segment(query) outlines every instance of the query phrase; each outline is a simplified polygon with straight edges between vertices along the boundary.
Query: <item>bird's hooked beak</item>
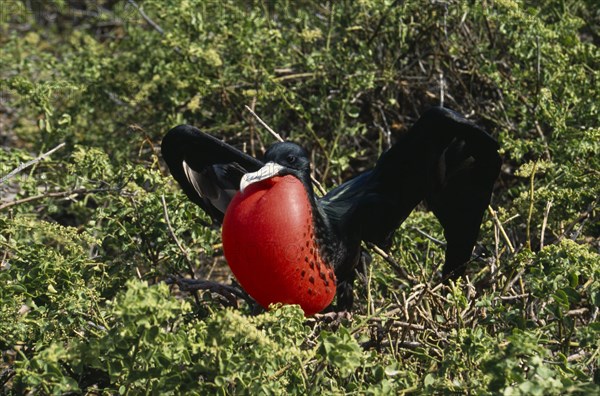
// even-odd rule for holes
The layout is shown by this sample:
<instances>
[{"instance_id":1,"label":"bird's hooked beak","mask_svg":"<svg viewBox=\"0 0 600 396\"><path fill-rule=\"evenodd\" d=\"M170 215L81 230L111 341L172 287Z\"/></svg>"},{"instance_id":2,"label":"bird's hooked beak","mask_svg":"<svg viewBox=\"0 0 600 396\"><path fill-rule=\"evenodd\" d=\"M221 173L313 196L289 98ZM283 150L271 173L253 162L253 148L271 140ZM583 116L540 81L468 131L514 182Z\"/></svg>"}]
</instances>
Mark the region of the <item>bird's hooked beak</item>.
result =
<instances>
[{"instance_id":1,"label":"bird's hooked beak","mask_svg":"<svg viewBox=\"0 0 600 396\"><path fill-rule=\"evenodd\" d=\"M240 182L240 192L244 192L244 191L250 184L258 182L281 174L285 167L281 165L274 162L269 162L261 168L258 171L244 174Z\"/></svg>"}]
</instances>

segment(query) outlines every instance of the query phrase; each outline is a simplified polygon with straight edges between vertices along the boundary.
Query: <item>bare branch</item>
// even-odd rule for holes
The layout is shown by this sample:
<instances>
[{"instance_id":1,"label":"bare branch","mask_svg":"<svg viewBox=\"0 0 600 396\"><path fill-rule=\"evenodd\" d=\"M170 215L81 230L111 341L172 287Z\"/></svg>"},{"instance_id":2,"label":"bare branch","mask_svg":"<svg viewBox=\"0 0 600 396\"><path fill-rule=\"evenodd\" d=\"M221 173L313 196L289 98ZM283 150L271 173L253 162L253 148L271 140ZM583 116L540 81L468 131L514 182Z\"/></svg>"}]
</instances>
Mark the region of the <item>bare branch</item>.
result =
<instances>
[{"instance_id":1,"label":"bare branch","mask_svg":"<svg viewBox=\"0 0 600 396\"><path fill-rule=\"evenodd\" d=\"M255 305L254 301L248 294L234 286L231 286L212 281L197 279L191 279L171 277L165 282L168 284L177 284L181 291L193 292L201 290L207 290L225 297L232 306L237 307L236 297L244 300L250 304Z\"/></svg>"},{"instance_id":2,"label":"bare branch","mask_svg":"<svg viewBox=\"0 0 600 396\"><path fill-rule=\"evenodd\" d=\"M165 199L164 194L162 194L161 199L163 210L164 217L166 221L169 232L171 236L174 240L179 249L184 256L188 265L188 269L191 277L195 278L194 268L188 253L184 248L177 237L172 227L168 213L168 211Z\"/></svg>"},{"instance_id":3,"label":"bare branch","mask_svg":"<svg viewBox=\"0 0 600 396\"><path fill-rule=\"evenodd\" d=\"M249 106L245 105L245 108L257 119L260 124L280 142L284 142L284 139L259 117Z\"/></svg>"},{"instance_id":4,"label":"bare branch","mask_svg":"<svg viewBox=\"0 0 600 396\"><path fill-rule=\"evenodd\" d=\"M5 183L9 179L13 177L20 172L25 169L39 162L52 154L56 151L65 146L64 142L54 148L30 161L24 163L20 165L15 169L5 176L0 179L0 185Z\"/></svg>"},{"instance_id":5,"label":"bare branch","mask_svg":"<svg viewBox=\"0 0 600 396\"><path fill-rule=\"evenodd\" d=\"M259 117L249 106L245 105L245 108L257 119L260 124L280 142L284 142L284 139ZM311 180L313 183L317 188L322 195L325 195L326 192L319 182L311 175Z\"/></svg>"},{"instance_id":6,"label":"bare branch","mask_svg":"<svg viewBox=\"0 0 600 396\"><path fill-rule=\"evenodd\" d=\"M165 34L163 29L148 16L139 6L134 0L128 0L128 3L132 5L139 13L146 22L162 35L164 35Z\"/></svg>"},{"instance_id":7,"label":"bare branch","mask_svg":"<svg viewBox=\"0 0 600 396\"><path fill-rule=\"evenodd\" d=\"M368 248L372 250L379 255L386 261L391 265L395 272L396 272L406 279L413 281L413 282L417 280L412 276L403 268L386 252L373 243L367 243Z\"/></svg>"},{"instance_id":8,"label":"bare branch","mask_svg":"<svg viewBox=\"0 0 600 396\"><path fill-rule=\"evenodd\" d=\"M116 188L109 188L89 189L81 188L68 191L50 192L33 196L27 197L20 199L8 202L0 205L0 211L7 208L24 203L45 198L55 198L75 196L85 194L95 193L102 192L113 192L122 190L122 187L118 187Z\"/></svg>"},{"instance_id":9,"label":"bare branch","mask_svg":"<svg viewBox=\"0 0 600 396\"><path fill-rule=\"evenodd\" d=\"M447 244L444 242L438 239L437 239L418 228L416 227L412 227L412 229L416 231L423 236L435 243L443 247L445 247Z\"/></svg>"},{"instance_id":10,"label":"bare branch","mask_svg":"<svg viewBox=\"0 0 600 396\"><path fill-rule=\"evenodd\" d=\"M551 206L552 206L552 202L553 201L549 200L546 205L544 216L541 229L540 242L540 250L544 248L545 231L547 226L547 222Z\"/></svg>"},{"instance_id":11,"label":"bare branch","mask_svg":"<svg viewBox=\"0 0 600 396\"><path fill-rule=\"evenodd\" d=\"M494 221L494 222L500 231L508 246L511 253L512 253L516 252L502 224L498 218L496 213L494 209L490 206L488 206L488 210L492 217Z\"/></svg>"}]
</instances>

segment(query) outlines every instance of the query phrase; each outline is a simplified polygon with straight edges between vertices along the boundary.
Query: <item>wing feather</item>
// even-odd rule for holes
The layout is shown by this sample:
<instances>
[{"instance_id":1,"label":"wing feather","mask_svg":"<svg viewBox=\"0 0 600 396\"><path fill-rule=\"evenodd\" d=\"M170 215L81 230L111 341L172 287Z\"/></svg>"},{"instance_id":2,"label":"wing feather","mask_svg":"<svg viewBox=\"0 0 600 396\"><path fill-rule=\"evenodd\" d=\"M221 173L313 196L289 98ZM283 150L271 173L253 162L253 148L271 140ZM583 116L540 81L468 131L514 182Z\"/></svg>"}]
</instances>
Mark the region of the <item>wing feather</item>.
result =
<instances>
[{"instance_id":1,"label":"wing feather","mask_svg":"<svg viewBox=\"0 0 600 396\"><path fill-rule=\"evenodd\" d=\"M254 172L263 166L262 162L225 143L189 125L180 125L170 130L163 139L161 146L163 157L173 176L180 185L187 196L209 214L213 221L220 223L230 201L238 190L241 177L248 172Z\"/></svg>"},{"instance_id":2,"label":"wing feather","mask_svg":"<svg viewBox=\"0 0 600 396\"><path fill-rule=\"evenodd\" d=\"M319 201L324 212L339 229L340 234L345 229L357 230L359 239L374 243L383 248L389 247L393 233L419 203L424 200L442 224L447 242L446 259L443 274L451 276L461 275L464 270L464 264L469 260L477 237L484 212L489 204L494 183L498 176L501 162L498 152L499 145L491 136L471 122L450 110L442 108L433 108L426 112L410 130L399 138L395 145L381 156L374 169L358 176L332 190Z\"/></svg>"}]
</instances>

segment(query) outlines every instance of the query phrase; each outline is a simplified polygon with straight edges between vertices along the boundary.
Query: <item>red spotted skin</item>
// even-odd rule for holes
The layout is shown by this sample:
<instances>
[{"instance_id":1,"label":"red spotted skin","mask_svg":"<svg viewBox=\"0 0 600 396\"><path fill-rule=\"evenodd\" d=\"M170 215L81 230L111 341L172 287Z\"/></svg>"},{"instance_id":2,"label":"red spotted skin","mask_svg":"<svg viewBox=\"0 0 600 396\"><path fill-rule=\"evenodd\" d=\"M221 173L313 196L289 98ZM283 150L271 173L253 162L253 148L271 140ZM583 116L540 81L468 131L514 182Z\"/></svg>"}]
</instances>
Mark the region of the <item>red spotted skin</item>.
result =
<instances>
[{"instance_id":1,"label":"red spotted skin","mask_svg":"<svg viewBox=\"0 0 600 396\"><path fill-rule=\"evenodd\" d=\"M267 309L271 303L299 304L307 315L311 315L322 310L330 304L335 294L336 286L335 276L332 268L324 263L319 253L315 239L311 205L303 185L298 179L290 175L278 176L249 185L242 194L238 192L228 206L223 222L222 235L224 254L233 273L243 288L260 304Z\"/></svg>"}]
</instances>

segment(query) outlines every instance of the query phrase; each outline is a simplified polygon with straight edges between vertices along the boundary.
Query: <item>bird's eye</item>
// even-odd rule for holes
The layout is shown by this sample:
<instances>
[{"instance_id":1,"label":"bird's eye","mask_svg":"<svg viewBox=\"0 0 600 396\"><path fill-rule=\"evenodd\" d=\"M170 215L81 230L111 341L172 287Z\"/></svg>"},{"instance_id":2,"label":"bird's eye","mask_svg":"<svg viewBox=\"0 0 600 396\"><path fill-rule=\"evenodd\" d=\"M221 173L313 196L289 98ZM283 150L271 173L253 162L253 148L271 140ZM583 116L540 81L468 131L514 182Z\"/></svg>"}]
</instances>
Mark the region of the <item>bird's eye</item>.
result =
<instances>
[{"instance_id":1,"label":"bird's eye","mask_svg":"<svg viewBox=\"0 0 600 396\"><path fill-rule=\"evenodd\" d=\"M288 155L286 159L288 163L292 164L293 163L296 161L296 157L292 155Z\"/></svg>"}]
</instances>

